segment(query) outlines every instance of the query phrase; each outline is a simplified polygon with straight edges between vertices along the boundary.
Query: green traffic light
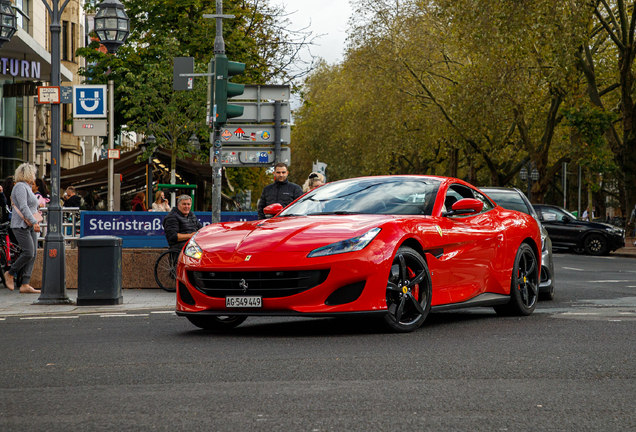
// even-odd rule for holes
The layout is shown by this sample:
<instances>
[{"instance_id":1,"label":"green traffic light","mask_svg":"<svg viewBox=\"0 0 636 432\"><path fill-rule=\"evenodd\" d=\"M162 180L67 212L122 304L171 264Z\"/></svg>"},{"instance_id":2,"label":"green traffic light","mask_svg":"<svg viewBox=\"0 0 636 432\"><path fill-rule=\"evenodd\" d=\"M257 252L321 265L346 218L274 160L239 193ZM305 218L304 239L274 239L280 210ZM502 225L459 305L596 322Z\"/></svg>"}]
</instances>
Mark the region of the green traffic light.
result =
<instances>
[{"instance_id":1,"label":"green traffic light","mask_svg":"<svg viewBox=\"0 0 636 432\"><path fill-rule=\"evenodd\" d=\"M217 113L215 121L216 125L224 125L229 118L240 117L244 113L244 108L238 105L228 104L228 98L241 95L244 91L244 85L228 82L231 76L242 74L246 68L244 63L228 61L226 55L215 55L216 92L215 96L216 112Z\"/></svg>"}]
</instances>

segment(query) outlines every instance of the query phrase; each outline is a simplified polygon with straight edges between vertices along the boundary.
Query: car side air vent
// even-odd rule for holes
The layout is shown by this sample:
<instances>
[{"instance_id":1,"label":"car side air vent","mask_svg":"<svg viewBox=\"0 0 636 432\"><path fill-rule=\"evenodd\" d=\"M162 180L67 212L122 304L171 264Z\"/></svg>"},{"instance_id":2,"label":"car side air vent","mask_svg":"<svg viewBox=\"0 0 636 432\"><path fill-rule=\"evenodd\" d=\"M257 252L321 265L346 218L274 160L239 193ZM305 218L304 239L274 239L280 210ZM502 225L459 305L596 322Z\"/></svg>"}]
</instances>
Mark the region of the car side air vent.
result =
<instances>
[{"instance_id":1,"label":"car side air vent","mask_svg":"<svg viewBox=\"0 0 636 432\"><path fill-rule=\"evenodd\" d=\"M196 303L194 299L191 294L187 288L183 283L179 281L178 286L178 293L180 297L181 301L189 305L195 305Z\"/></svg>"},{"instance_id":2,"label":"car side air vent","mask_svg":"<svg viewBox=\"0 0 636 432\"><path fill-rule=\"evenodd\" d=\"M340 305L353 302L359 298L363 291L366 281L361 281L355 283L346 285L337 289L329 296L325 302L326 305Z\"/></svg>"}]
</instances>

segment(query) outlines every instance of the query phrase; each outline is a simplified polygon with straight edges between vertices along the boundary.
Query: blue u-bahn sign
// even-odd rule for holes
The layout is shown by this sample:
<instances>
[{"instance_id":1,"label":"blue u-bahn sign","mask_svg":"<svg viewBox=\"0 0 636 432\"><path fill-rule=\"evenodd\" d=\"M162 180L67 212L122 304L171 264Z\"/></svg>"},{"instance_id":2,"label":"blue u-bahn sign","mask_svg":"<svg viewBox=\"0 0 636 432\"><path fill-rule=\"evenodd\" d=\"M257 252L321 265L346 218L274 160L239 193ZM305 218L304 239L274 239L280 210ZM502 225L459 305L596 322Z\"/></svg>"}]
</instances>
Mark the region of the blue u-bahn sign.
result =
<instances>
[{"instance_id":1,"label":"blue u-bahn sign","mask_svg":"<svg viewBox=\"0 0 636 432\"><path fill-rule=\"evenodd\" d=\"M107 96L106 85L75 85L73 88L73 118L107 118Z\"/></svg>"},{"instance_id":2,"label":"blue u-bahn sign","mask_svg":"<svg viewBox=\"0 0 636 432\"><path fill-rule=\"evenodd\" d=\"M114 236L123 238L123 248L167 248L168 246L162 224L164 217L169 213L165 212L141 212L123 211L119 212L97 211L82 211L80 218L80 237L91 236ZM255 220L259 217L256 212L221 212L221 222L244 221ZM204 226L211 224L211 213L194 213Z\"/></svg>"}]
</instances>

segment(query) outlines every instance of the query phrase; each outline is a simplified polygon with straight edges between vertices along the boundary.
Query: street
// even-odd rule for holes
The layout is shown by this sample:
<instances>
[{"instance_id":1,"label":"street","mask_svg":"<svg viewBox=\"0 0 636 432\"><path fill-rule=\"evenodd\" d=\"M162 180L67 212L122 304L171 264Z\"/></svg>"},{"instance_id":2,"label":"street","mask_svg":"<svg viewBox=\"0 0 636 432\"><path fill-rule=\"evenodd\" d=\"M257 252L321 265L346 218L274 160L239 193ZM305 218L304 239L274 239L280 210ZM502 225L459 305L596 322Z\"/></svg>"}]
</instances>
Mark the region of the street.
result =
<instances>
[{"instance_id":1,"label":"street","mask_svg":"<svg viewBox=\"0 0 636 432\"><path fill-rule=\"evenodd\" d=\"M522 430L635 430L636 424L636 260L618 257L593 257L559 253L555 255L556 297L552 302L540 302L533 316L522 318L501 318L489 308L431 314L421 329L411 334L391 334L373 322L337 319L251 318L233 332L226 334L201 331L169 311L142 311L123 314L74 314L0 318L0 431L173 430L304 430L308 431L345 430L517 431Z\"/></svg>"}]
</instances>

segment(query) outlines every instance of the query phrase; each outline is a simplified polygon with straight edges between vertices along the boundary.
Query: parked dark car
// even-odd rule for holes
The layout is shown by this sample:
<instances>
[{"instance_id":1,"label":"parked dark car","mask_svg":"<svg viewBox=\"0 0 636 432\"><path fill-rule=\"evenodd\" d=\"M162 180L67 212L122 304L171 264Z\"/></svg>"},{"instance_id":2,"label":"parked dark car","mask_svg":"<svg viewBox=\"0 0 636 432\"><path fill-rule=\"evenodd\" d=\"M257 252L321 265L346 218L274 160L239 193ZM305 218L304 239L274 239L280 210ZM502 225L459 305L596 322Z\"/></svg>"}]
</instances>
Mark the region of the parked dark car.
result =
<instances>
[{"instance_id":1,"label":"parked dark car","mask_svg":"<svg viewBox=\"0 0 636 432\"><path fill-rule=\"evenodd\" d=\"M482 187L480 189L500 206L506 209L518 211L528 214L535 218L541 227L542 251L542 265L540 278L539 295L539 300L553 300L555 291L554 268L552 253L552 242L548 232L541 222L535 210L523 192L516 188L498 187Z\"/></svg>"},{"instance_id":2,"label":"parked dark car","mask_svg":"<svg viewBox=\"0 0 636 432\"><path fill-rule=\"evenodd\" d=\"M570 248L578 252L584 252L590 255L605 255L620 248L625 246L625 231L609 224L598 222L591 222L579 220L572 214L566 210L557 206L540 204L535 204L534 207L537 212L542 223L547 229L555 247Z\"/></svg>"}]
</instances>

